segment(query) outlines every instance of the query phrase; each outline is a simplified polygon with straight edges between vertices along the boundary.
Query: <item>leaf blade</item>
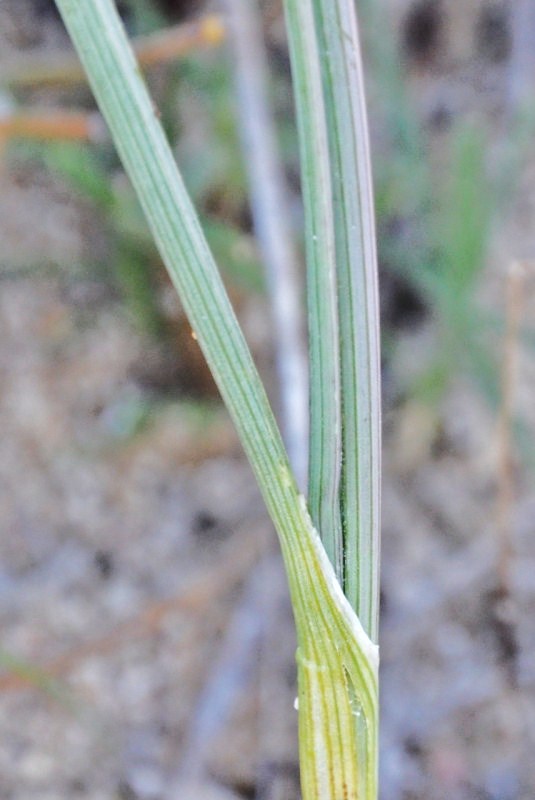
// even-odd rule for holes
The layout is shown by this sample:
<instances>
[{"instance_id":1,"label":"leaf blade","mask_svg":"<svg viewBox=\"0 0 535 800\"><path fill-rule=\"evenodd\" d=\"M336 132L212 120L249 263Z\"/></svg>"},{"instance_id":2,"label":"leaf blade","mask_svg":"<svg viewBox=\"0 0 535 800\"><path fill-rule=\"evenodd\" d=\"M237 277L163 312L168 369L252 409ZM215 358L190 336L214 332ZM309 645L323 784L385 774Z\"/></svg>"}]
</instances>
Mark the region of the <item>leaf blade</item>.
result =
<instances>
[{"instance_id":1,"label":"leaf blade","mask_svg":"<svg viewBox=\"0 0 535 800\"><path fill-rule=\"evenodd\" d=\"M357 19L354 0L312 0L318 34L328 127L334 201L341 353L342 429L343 464L340 495L345 555L344 590L372 640L377 641L379 594L380 503L380 362L377 263L372 185L364 86Z\"/></svg>"}]
</instances>

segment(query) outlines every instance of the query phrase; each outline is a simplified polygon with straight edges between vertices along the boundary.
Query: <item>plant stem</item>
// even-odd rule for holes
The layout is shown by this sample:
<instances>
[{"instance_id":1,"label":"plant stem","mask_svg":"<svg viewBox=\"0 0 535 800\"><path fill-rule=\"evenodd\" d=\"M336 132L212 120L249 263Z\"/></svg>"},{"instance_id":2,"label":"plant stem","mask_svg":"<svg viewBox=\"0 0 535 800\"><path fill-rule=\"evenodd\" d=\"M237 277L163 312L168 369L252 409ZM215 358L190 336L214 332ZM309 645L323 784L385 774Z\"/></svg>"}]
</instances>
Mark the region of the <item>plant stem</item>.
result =
<instances>
[{"instance_id":1,"label":"plant stem","mask_svg":"<svg viewBox=\"0 0 535 800\"><path fill-rule=\"evenodd\" d=\"M379 598L380 498L380 358L376 244L366 109L355 0L308 0L314 8L328 125L331 174L333 189L340 334L342 405L342 473L340 494L344 545L344 591L371 639L377 642Z\"/></svg>"},{"instance_id":2,"label":"plant stem","mask_svg":"<svg viewBox=\"0 0 535 800\"><path fill-rule=\"evenodd\" d=\"M311 4L300 0L286 0L286 13L300 138L302 173L302 186L305 214L307 252L310 383L310 449L308 499L312 518L321 534L323 543L339 580L343 584L344 565L342 532L339 501L339 487L342 458L341 443L341 428L340 355L333 203L328 144L328 133L323 95L319 53Z\"/></svg>"},{"instance_id":3,"label":"plant stem","mask_svg":"<svg viewBox=\"0 0 535 800\"><path fill-rule=\"evenodd\" d=\"M377 712L377 650L344 595L296 485L280 435L256 369L155 112L112 0L56 0L126 169L137 192L157 244L242 441L280 539L290 587L298 637L300 724L303 800L376 800Z\"/></svg>"},{"instance_id":4,"label":"plant stem","mask_svg":"<svg viewBox=\"0 0 535 800\"><path fill-rule=\"evenodd\" d=\"M291 230L291 211L287 188L278 150L275 125L269 104L267 55L262 33L258 0L223 0L233 60L242 146L248 176L254 225L266 271L272 317L275 330L275 357L278 372L282 430L292 467L300 487L305 487L308 456L308 433L307 368L298 257Z\"/></svg>"},{"instance_id":5,"label":"plant stem","mask_svg":"<svg viewBox=\"0 0 535 800\"><path fill-rule=\"evenodd\" d=\"M376 640L378 611L380 443L380 403L377 268L369 154L357 26L353 0L285 0L301 142L302 180L307 223L311 392L311 445L310 508L345 593L371 639ZM376 798L377 786L377 706L367 707L362 703L362 683L345 673L345 663L335 656L323 676L303 661L300 666L301 692L321 698L323 705L307 707L308 718L301 716L301 757L304 793L307 797ZM333 795L319 783L327 768L341 780ZM347 742L347 750L325 757L333 740ZM314 740L314 730L326 733L325 741ZM321 680L328 674L328 681L321 688ZM353 706L353 719L346 709Z\"/></svg>"}]
</instances>

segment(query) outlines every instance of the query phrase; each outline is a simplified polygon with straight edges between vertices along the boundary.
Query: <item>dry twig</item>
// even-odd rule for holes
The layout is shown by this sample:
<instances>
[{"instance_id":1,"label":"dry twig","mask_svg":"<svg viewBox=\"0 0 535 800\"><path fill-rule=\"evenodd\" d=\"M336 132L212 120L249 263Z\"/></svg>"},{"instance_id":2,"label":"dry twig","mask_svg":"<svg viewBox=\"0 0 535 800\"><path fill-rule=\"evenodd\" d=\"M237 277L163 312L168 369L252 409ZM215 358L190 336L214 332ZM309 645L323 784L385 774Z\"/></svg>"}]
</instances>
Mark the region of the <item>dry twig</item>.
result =
<instances>
[{"instance_id":1,"label":"dry twig","mask_svg":"<svg viewBox=\"0 0 535 800\"><path fill-rule=\"evenodd\" d=\"M94 142L102 141L106 136L106 129L102 119L97 113L67 111L60 109L34 109L30 111L15 111L0 117L0 143L13 138L20 138L42 140L83 141Z\"/></svg>"},{"instance_id":2,"label":"dry twig","mask_svg":"<svg viewBox=\"0 0 535 800\"><path fill-rule=\"evenodd\" d=\"M506 298L506 321L502 373L501 383L502 387L502 400L498 427L499 443L498 455L499 459L498 474L497 519L499 537L499 557L498 570L499 586L504 595L510 595L510 576L512 553L512 511L514 503L514 473L513 436L514 404L518 367L518 352L520 328L523 311L525 286L525 265L520 262L512 262L507 275Z\"/></svg>"},{"instance_id":3,"label":"dry twig","mask_svg":"<svg viewBox=\"0 0 535 800\"><path fill-rule=\"evenodd\" d=\"M172 61L203 46L208 47L219 45L224 40L225 32L221 16L210 14L192 22L186 23L134 39L132 43L140 65L145 68ZM57 52L30 56L26 55L22 58L5 65L0 76L0 83L13 89L24 89L59 84L65 86L75 86L86 82L85 73L76 55L72 53Z\"/></svg>"}]
</instances>

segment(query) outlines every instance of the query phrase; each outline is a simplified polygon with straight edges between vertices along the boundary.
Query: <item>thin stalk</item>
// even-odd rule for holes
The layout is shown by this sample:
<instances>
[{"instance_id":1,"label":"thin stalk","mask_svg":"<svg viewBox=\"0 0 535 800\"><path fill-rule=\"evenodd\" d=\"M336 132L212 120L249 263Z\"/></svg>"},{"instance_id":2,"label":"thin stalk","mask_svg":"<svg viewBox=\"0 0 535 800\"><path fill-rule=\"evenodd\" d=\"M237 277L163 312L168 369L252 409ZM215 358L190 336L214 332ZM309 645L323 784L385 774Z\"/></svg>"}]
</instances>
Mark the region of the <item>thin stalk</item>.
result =
<instances>
[{"instance_id":1,"label":"thin stalk","mask_svg":"<svg viewBox=\"0 0 535 800\"><path fill-rule=\"evenodd\" d=\"M333 186L341 352L342 410L342 440L343 462L341 486L341 506L344 546L344 591L371 639L377 642L379 597L380 499L380 367L376 246L367 120L358 28L354 0L308 0L314 8L328 124L331 171Z\"/></svg>"},{"instance_id":2,"label":"thin stalk","mask_svg":"<svg viewBox=\"0 0 535 800\"><path fill-rule=\"evenodd\" d=\"M141 76L112 0L56 0L117 146L118 152L137 192L160 251L241 438L280 539L290 587L298 637L300 726L303 800L376 800L377 706L377 647L372 643L344 595L291 472L284 446L257 372Z\"/></svg>"},{"instance_id":3,"label":"thin stalk","mask_svg":"<svg viewBox=\"0 0 535 800\"><path fill-rule=\"evenodd\" d=\"M310 448L308 498L310 511L339 580L343 582L343 544L339 500L339 487L341 463L341 423L340 358L332 185L329 159L328 134L318 47L311 3L300 0L286 0L287 25L292 64L301 152L302 187L305 210L308 279L307 288L309 331L310 391Z\"/></svg>"},{"instance_id":4,"label":"thin stalk","mask_svg":"<svg viewBox=\"0 0 535 800\"><path fill-rule=\"evenodd\" d=\"M273 341L278 378L278 403L283 437L298 485L303 491L307 481L309 435L308 392L308 374L300 260L293 235L290 198L279 149L275 120L269 96L269 60L262 27L262 15L259 0L222 0L232 61L243 156L247 172L254 228L265 272L274 332ZM280 557L269 554L247 582L245 602L251 592L261 597L252 605L257 609L260 635L257 647L262 654L278 646L279 631L275 621L275 612L287 593ZM258 677L257 740L259 786L266 767L266 757L273 754L269 742L280 718L284 718L286 698L267 691L269 666L261 657ZM262 788L257 788L258 797L263 796ZM236 614L242 614L241 605ZM228 693L225 685L221 689Z\"/></svg>"},{"instance_id":5,"label":"thin stalk","mask_svg":"<svg viewBox=\"0 0 535 800\"><path fill-rule=\"evenodd\" d=\"M513 514L515 495L514 456L514 445L513 436L515 409L515 397L518 374L519 348L526 287L526 268L524 263L516 261L510 265L506 279L506 315L501 376L501 391L502 395L498 425L498 483L496 517L498 532L498 583L502 597L511 596L511 563L514 557Z\"/></svg>"},{"instance_id":6,"label":"thin stalk","mask_svg":"<svg viewBox=\"0 0 535 800\"><path fill-rule=\"evenodd\" d=\"M300 487L305 487L308 455L308 437L307 364L305 347L299 262L291 230L289 197L278 149L275 125L268 97L268 63L257 0L223 0L233 61L243 153L248 177L254 226L266 272L272 317L275 330L275 358L277 366L281 413L281 427L292 466Z\"/></svg>"}]
</instances>

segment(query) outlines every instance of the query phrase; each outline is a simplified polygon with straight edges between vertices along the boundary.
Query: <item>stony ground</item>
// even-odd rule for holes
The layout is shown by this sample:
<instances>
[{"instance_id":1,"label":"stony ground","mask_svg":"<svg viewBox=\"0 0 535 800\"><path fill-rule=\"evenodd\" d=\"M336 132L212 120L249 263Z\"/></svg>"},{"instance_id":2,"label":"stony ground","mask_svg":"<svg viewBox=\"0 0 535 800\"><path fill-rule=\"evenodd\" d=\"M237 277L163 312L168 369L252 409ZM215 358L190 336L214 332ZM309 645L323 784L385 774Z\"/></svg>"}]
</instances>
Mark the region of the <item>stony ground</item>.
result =
<instances>
[{"instance_id":1,"label":"stony ground","mask_svg":"<svg viewBox=\"0 0 535 800\"><path fill-rule=\"evenodd\" d=\"M0 596L0 799L5 800L113 800L170 800L242 798L298 799L293 627L272 532L228 417L215 400L187 401L177 387L163 396L145 376L166 368L157 347L144 338L106 281L67 269L93 246L95 231L88 211L57 178L8 159L0 175L0 232L3 271L0 282ZM389 387L433 341L432 320L402 335L386 389L382 654L382 799L391 800L527 800L534 795L535 689L535 495L529 468L514 455L514 502L499 501L501 445L496 414L467 379L458 378L433 414L413 401L394 404ZM512 213L497 226L480 300L503 318L505 271L512 259L533 255L534 167L525 166ZM19 3L0 4L0 37L13 51L33 47L41 34L55 44L62 38L47 16L44 34ZM515 391L528 452L533 451L535 360L528 346L522 347ZM266 310L255 306L242 312L252 335L265 342ZM498 592L503 536L512 546L507 597ZM528 268L523 288L525 321L535 309L535 283ZM432 97L433 76L418 67L414 76Z\"/></svg>"}]
</instances>

